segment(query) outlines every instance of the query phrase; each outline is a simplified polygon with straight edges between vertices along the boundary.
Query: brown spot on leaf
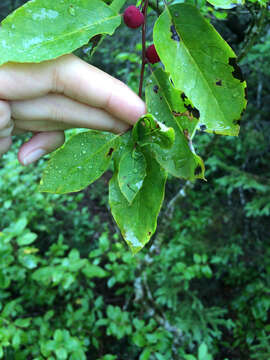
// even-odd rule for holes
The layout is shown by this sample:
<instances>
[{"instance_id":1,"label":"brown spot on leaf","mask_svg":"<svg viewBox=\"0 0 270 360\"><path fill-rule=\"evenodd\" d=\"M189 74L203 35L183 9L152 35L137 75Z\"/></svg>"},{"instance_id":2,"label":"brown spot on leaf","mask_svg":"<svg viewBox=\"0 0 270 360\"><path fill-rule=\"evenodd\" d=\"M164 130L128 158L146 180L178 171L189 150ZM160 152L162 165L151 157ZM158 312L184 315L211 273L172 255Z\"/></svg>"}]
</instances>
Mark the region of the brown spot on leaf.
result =
<instances>
[{"instance_id":1,"label":"brown spot on leaf","mask_svg":"<svg viewBox=\"0 0 270 360\"><path fill-rule=\"evenodd\" d=\"M188 104L184 104L185 107L195 118L199 119L200 117L200 112L196 107L192 107L190 104L186 105Z\"/></svg>"},{"instance_id":2,"label":"brown spot on leaf","mask_svg":"<svg viewBox=\"0 0 270 360\"><path fill-rule=\"evenodd\" d=\"M193 120L193 115L188 111L182 113L178 112L172 111L172 113L175 117L179 117L183 116L188 117L189 120Z\"/></svg>"},{"instance_id":3,"label":"brown spot on leaf","mask_svg":"<svg viewBox=\"0 0 270 360\"><path fill-rule=\"evenodd\" d=\"M180 37L176 30L176 29L174 25L171 25L170 30L172 34L171 39L175 41L180 42Z\"/></svg>"},{"instance_id":4,"label":"brown spot on leaf","mask_svg":"<svg viewBox=\"0 0 270 360\"><path fill-rule=\"evenodd\" d=\"M181 97L184 102L186 98L187 100L187 97L183 91L181 94Z\"/></svg>"},{"instance_id":5,"label":"brown spot on leaf","mask_svg":"<svg viewBox=\"0 0 270 360\"><path fill-rule=\"evenodd\" d=\"M172 79L170 77L170 81L173 86L174 86L174 83Z\"/></svg>"},{"instance_id":6,"label":"brown spot on leaf","mask_svg":"<svg viewBox=\"0 0 270 360\"><path fill-rule=\"evenodd\" d=\"M115 149L114 148L110 148L108 154L107 152L107 157L110 157L114 151Z\"/></svg>"},{"instance_id":7,"label":"brown spot on leaf","mask_svg":"<svg viewBox=\"0 0 270 360\"><path fill-rule=\"evenodd\" d=\"M216 82L217 87L218 86L222 86L222 80L220 80Z\"/></svg>"},{"instance_id":8,"label":"brown spot on leaf","mask_svg":"<svg viewBox=\"0 0 270 360\"><path fill-rule=\"evenodd\" d=\"M152 234L152 232L148 232L148 236L151 236Z\"/></svg>"},{"instance_id":9,"label":"brown spot on leaf","mask_svg":"<svg viewBox=\"0 0 270 360\"><path fill-rule=\"evenodd\" d=\"M241 69L237 63L236 59L235 57L231 57L230 59L229 57L229 65L233 67L234 69L234 71L232 73L233 77L234 77L242 82L244 81L244 79Z\"/></svg>"},{"instance_id":10,"label":"brown spot on leaf","mask_svg":"<svg viewBox=\"0 0 270 360\"><path fill-rule=\"evenodd\" d=\"M153 87L153 91L156 93L158 93L159 88L158 85L156 85Z\"/></svg>"},{"instance_id":11,"label":"brown spot on leaf","mask_svg":"<svg viewBox=\"0 0 270 360\"><path fill-rule=\"evenodd\" d=\"M190 137L189 134L188 129L184 129L184 131L183 131L185 136L188 141L190 141Z\"/></svg>"},{"instance_id":12,"label":"brown spot on leaf","mask_svg":"<svg viewBox=\"0 0 270 360\"><path fill-rule=\"evenodd\" d=\"M195 168L194 173L195 174L193 175L198 176L202 173L202 169L200 165L199 165Z\"/></svg>"}]
</instances>

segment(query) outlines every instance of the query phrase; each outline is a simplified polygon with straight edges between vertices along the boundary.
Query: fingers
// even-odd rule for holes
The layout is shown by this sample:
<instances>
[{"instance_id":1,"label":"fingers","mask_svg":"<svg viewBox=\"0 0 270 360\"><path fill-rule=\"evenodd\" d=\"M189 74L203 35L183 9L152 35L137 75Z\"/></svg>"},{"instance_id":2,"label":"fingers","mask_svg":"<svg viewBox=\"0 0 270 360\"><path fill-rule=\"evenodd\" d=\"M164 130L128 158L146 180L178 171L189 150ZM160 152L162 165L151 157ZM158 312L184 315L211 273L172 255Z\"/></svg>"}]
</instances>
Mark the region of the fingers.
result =
<instances>
[{"instance_id":1,"label":"fingers","mask_svg":"<svg viewBox=\"0 0 270 360\"><path fill-rule=\"evenodd\" d=\"M54 94L50 94L39 98L28 100L11 102L11 113L13 120L14 118L16 128L32 131L47 131L62 130L70 128L90 128L100 130L104 130L116 133L120 133L125 131L128 129L129 125L116 118L112 115L101 109L91 107L87 105L61 95Z\"/></svg>"},{"instance_id":2,"label":"fingers","mask_svg":"<svg viewBox=\"0 0 270 360\"><path fill-rule=\"evenodd\" d=\"M9 137L1 138L0 139L0 156L7 152L10 147L12 143L12 140L10 135Z\"/></svg>"},{"instance_id":3,"label":"fingers","mask_svg":"<svg viewBox=\"0 0 270 360\"><path fill-rule=\"evenodd\" d=\"M65 138L63 131L56 131L54 132L47 132L35 134L32 138L21 147L18 154L18 158L21 164L26 166L36 161L46 154L47 154L55 150L59 147L63 145Z\"/></svg>"},{"instance_id":4,"label":"fingers","mask_svg":"<svg viewBox=\"0 0 270 360\"><path fill-rule=\"evenodd\" d=\"M10 108L8 103L4 101L0 101L0 156L6 152L9 148L11 145L12 141L10 136L12 132L14 124L11 120L11 113Z\"/></svg>"},{"instance_id":5,"label":"fingers","mask_svg":"<svg viewBox=\"0 0 270 360\"><path fill-rule=\"evenodd\" d=\"M145 105L139 97L123 83L100 70L79 59L73 55L66 55L55 60L45 62L38 64L6 64L0 67L0 98L8 100L22 100L40 97L49 93L56 93L63 94L79 102L102 109L123 121L132 125L137 121L139 117L145 113Z\"/></svg>"},{"instance_id":6,"label":"fingers","mask_svg":"<svg viewBox=\"0 0 270 360\"><path fill-rule=\"evenodd\" d=\"M54 79L53 90L64 94L67 96L94 107L101 108L110 113L114 116L132 125L144 114L146 110L144 102L128 87L123 83L104 72L72 55L61 57L56 64L54 72Z\"/></svg>"},{"instance_id":7,"label":"fingers","mask_svg":"<svg viewBox=\"0 0 270 360\"><path fill-rule=\"evenodd\" d=\"M0 138L3 138L9 136L11 133L10 129L13 127L13 123L11 120L11 112L9 104L5 101L0 101Z\"/></svg>"}]
</instances>

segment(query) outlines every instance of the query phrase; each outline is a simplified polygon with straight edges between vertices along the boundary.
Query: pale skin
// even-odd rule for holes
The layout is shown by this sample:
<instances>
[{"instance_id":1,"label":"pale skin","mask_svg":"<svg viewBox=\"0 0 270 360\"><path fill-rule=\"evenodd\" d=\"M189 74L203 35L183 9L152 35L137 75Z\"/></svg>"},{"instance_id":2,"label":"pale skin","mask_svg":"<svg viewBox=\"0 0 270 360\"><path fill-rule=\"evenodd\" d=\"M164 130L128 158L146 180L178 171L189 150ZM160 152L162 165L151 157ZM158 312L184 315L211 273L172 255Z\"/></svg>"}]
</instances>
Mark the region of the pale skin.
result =
<instances>
[{"instance_id":1,"label":"pale skin","mask_svg":"<svg viewBox=\"0 0 270 360\"><path fill-rule=\"evenodd\" d=\"M36 64L19 64L9 63L0 67L0 157L10 148L12 141L12 136L29 132L33 134L30 140L22 145L18 153L18 159L22 165L28 165L36 161L43 156L55 150L65 142L64 130L72 128L80 128L95 129L118 133L124 132L136 122L146 111L144 102L131 90L123 83L100 70L90 65L73 55L67 55L54 60Z\"/></svg>"}]
</instances>

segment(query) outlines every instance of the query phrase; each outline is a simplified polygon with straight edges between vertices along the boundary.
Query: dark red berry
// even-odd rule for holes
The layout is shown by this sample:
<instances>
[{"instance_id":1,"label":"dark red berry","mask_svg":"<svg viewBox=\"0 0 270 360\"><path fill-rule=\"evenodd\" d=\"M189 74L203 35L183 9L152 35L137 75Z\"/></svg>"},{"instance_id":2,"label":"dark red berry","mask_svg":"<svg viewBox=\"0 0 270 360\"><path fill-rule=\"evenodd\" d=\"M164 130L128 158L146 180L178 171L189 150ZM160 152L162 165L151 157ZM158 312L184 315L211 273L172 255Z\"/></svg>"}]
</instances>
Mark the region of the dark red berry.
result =
<instances>
[{"instance_id":1,"label":"dark red berry","mask_svg":"<svg viewBox=\"0 0 270 360\"><path fill-rule=\"evenodd\" d=\"M149 62L152 64L158 63L160 60L159 56L156 51L155 46L154 44L153 44L149 46L146 51L146 56Z\"/></svg>"},{"instance_id":2,"label":"dark red berry","mask_svg":"<svg viewBox=\"0 0 270 360\"><path fill-rule=\"evenodd\" d=\"M143 13L136 7L137 6L131 5L125 11L123 15L124 21L127 26L134 29L140 27L144 22L144 17Z\"/></svg>"}]
</instances>

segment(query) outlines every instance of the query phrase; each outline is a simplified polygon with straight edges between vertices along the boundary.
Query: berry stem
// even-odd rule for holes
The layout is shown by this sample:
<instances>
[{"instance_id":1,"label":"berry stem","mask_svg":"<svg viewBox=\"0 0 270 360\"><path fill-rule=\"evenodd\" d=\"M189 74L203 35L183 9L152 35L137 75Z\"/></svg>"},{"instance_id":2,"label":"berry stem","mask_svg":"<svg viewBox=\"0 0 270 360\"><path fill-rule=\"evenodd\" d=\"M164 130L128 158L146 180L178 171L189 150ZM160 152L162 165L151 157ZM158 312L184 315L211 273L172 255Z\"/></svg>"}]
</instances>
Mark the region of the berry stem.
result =
<instances>
[{"instance_id":1,"label":"berry stem","mask_svg":"<svg viewBox=\"0 0 270 360\"><path fill-rule=\"evenodd\" d=\"M149 0L144 0L143 14L145 19L142 28L142 58L141 71L140 80L139 91L139 95L142 99L142 94L144 78L144 74L146 62L146 33L147 15L147 11L149 3Z\"/></svg>"}]
</instances>

